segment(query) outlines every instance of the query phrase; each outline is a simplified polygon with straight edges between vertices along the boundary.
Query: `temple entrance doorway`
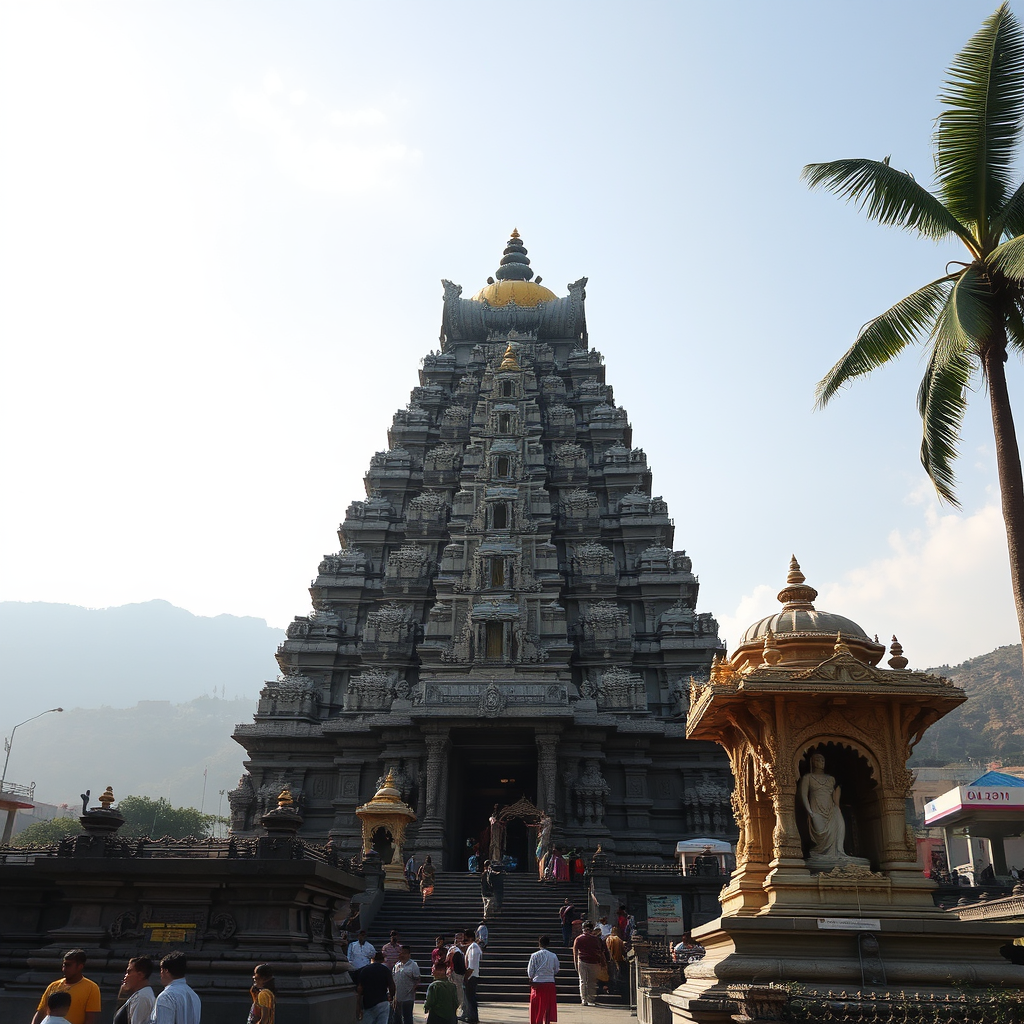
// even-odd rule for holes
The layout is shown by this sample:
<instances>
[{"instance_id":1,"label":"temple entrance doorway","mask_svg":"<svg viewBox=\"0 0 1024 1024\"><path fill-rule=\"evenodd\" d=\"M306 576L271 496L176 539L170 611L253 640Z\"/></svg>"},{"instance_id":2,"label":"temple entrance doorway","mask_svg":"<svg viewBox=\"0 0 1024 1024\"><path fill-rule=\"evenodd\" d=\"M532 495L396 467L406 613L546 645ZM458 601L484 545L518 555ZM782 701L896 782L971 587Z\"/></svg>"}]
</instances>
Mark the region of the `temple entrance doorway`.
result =
<instances>
[{"instance_id":1,"label":"temple entrance doorway","mask_svg":"<svg viewBox=\"0 0 1024 1024\"><path fill-rule=\"evenodd\" d=\"M500 808L514 803L525 795L531 801L535 800L537 785L537 754L533 731L525 729L480 729L452 731L445 847L445 869L465 871L474 843L481 843L479 863L488 858L489 820L496 804ZM504 852L515 859L516 871L531 870L534 862L533 842L529 831L521 821L504 830Z\"/></svg>"}]
</instances>

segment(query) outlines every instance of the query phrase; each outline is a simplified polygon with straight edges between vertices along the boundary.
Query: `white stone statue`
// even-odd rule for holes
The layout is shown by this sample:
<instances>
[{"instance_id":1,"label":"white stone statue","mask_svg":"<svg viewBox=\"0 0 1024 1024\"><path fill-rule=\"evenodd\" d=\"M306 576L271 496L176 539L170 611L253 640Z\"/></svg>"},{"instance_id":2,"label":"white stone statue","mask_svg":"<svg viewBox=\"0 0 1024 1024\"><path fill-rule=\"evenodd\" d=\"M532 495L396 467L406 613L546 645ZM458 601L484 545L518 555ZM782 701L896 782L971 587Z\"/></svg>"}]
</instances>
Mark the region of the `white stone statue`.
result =
<instances>
[{"instance_id":1,"label":"white stone statue","mask_svg":"<svg viewBox=\"0 0 1024 1024\"><path fill-rule=\"evenodd\" d=\"M834 777L825 772L825 758L820 752L815 752L810 758L810 771L801 778L798 791L800 799L808 815L809 830L813 844L807 862L809 868L814 871L827 870L840 865L853 864L868 865L867 859L850 856L845 850L846 825L839 805L841 792Z\"/></svg>"}]
</instances>

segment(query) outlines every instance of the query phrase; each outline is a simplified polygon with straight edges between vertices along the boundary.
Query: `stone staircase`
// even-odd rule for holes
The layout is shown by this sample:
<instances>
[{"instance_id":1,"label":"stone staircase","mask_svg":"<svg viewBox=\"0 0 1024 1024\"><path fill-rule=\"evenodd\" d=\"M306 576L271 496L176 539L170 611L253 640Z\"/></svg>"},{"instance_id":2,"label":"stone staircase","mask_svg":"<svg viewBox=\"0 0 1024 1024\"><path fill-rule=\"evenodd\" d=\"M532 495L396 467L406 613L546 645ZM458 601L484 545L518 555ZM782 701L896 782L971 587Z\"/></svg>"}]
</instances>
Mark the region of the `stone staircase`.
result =
<instances>
[{"instance_id":1,"label":"stone staircase","mask_svg":"<svg viewBox=\"0 0 1024 1024\"><path fill-rule=\"evenodd\" d=\"M537 936L549 934L551 951L559 957L561 968L557 979L559 1003L579 1003L578 978L573 968L571 951L562 944L558 911L568 894L579 909L587 898L583 886L560 883L539 883L535 876L524 873L506 874L502 916L488 921L489 941L480 967L479 1003L501 1001L528 1002L530 986L525 971L530 956L537 948ZM387 941L391 929L399 932L401 942L412 946L413 956L424 975L428 975L435 935L443 934L449 943L456 931L479 924L482 914L479 876L461 872L438 872L435 890L423 909L419 893L388 892L370 930L370 941L378 948ZM599 1002L621 1005L621 999L602 996ZM421 979L420 998L429 978Z\"/></svg>"}]
</instances>

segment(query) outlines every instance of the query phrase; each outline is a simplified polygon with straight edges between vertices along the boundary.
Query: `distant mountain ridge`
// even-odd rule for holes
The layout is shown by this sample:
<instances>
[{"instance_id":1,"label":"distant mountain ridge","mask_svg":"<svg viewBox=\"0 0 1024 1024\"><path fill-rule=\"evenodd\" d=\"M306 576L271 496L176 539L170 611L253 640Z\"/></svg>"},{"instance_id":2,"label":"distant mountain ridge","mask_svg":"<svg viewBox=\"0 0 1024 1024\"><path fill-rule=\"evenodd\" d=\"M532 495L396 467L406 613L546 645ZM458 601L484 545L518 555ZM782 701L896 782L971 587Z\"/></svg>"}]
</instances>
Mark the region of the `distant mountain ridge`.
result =
<instances>
[{"instance_id":1,"label":"distant mountain ridge","mask_svg":"<svg viewBox=\"0 0 1024 1024\"><path fill-rule=\"evenodd\" d=\"M47 707L134 706L139 700L154 699L181 702L215 691L227 697L256 697L264 680L276 676L275 650L286 634L258 618L227 615L203 618L160 599L104 609L40 602L0 602L0 683L4 700L0 709L0 732Z\"/></svg>"},{"instance_id":2,"label":"distant mountain ridge","mask_svg":"<svg viewBox=\"0 0 1024 1024\"><path fill-rule=\"evenodd\" d=\"M1005 646L952 667L946 665L926 670L934 674L945 676L967 692L969 700L928 730L914 752L910 767L948 764L955 761L1000 761L1006 764L1024 764L1024 674L1021 645Z\"/></svg>"},{"instance_id":3,"label":"distant mountain ridge","mask_svg":"<svg viewBox=\"0 0 1024 1024\"><path fill-rule=\"evenodd\" d=\"M258 618L227 615L200 617L160 599L104 609L40 602L0 602L0 735L7 737L14 726L51 707L64 707L64 714L48 715L19 729L14 740L7 777L12 783L37 783L36 797L45 802L76 804L78 794L91 787L94 797L108 784L120 795L167 796L174 804L200 806L204 768L208 765L206 811L216 813L218 790L237 783L244 751L229 738L236 723L250 721L262 683L278 674L274 653L286 634Z\"/></svg>"}]
</instances>

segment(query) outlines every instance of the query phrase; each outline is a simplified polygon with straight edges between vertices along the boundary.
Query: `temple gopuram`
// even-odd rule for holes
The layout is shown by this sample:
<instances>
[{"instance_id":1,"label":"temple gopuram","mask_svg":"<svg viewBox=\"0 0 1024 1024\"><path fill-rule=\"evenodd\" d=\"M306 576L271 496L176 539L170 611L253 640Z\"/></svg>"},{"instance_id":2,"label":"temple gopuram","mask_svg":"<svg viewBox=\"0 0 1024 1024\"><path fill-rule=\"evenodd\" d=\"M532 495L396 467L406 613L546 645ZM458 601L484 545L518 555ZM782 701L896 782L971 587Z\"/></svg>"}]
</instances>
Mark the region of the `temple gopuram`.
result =
<instances>
[{"instance_id":1,"label":"temple gopuram","mask_svg":"<svg viewBox=\"0 0 1024 1024\"><path fill-rule=\"evenodd\" d=\"M313 611L294 619L277 654L281 675L264 686L252 724L238 725L233 737L247 750L246 773L229 798L233 833L250 834L285 786L296 798L303 817L302 836L331 842L346 856L362 849L356 809L371 799L388 776L416 817L405 832L404 853L429 854L444 870L463 869L474 841L488 850L489 818L502 817L503 851L521 869L532 867L538 829L549 831L556 846L635 860L669 861L683 838L734 838L728 762L714 742L684 738L691 683L707 680L713 658L724 651L713 616L697 612L698 581L686 552L674 549L674 527L664 500L654 494L645 452L634 447L626 410L616 405L600 353L588 346L584 277L558 296L535 278L523 242L514 230L493 278L471 298L445 280L440 350L426 355L408 406L394 414L385 449L374 456L365 477L366 499L352 502L339 529L340 551L323 556L310 589Z\"/></svg>"}]
</instances>

